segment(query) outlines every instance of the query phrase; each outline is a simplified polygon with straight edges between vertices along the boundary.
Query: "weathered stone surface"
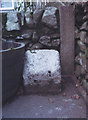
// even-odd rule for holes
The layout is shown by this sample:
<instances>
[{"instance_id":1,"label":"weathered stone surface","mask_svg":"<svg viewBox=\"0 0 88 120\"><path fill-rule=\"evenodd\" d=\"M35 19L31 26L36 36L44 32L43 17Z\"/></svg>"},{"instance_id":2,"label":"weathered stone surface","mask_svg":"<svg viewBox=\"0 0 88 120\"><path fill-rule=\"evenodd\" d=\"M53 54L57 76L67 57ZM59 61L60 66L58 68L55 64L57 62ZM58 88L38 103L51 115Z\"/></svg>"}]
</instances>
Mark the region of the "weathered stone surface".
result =
<instances>
[{"instance_id":1,"label":"weathered stone surface","mask_svg":"<svg viewBox=\"0 0 88 120\"><path fill-rule=\"evenodd\" d=\"M26 25L30 28L34 28L33 18L32 17L29 11L28 10L25 14Z\"/></svg>"},{"instance_id":2,"label":"weathered stone surface","mask_svg":"<svg viewBox=\"0 0 88 120\"><path fill-rule=\"evenodd\" d=\"M22 36L18 36L17 35L16 40L23 40L23 37Z\"/></svg>"},{"instance_id":3,"label":"weathered stone surface","mask_svg":"<svg viewBox=\"0 0 88 120\"><path fill-rule=\"evenodd\" d=\"M88 14L86 14L83 18L84 21L88 21Z\"/></svg>"},{"instance_id":4,"label":"weathered stone surface","mask_svg":"<svg viewBox=\"0 0 88 120\"><path fill-rule=\"evenodd\" d=\"M60 38L60 33L52 33L54 34L50 34L50 38L52 39L56 39Z\"/></svg>"},{"instance_id":5,"label":"weathered stone surface","mask_svg":"<svg viewBox=\"0 0 88 120\"><path fill-rule=\"evenodd\" d=\"M42 9L36 9L33 14L33 21L36 26L39 22L40 23L44 10Z\"/></svg>"},{"instance_id":6,"label":"weathered stone surface","mask_svg":"<svg viewBox=\"0 0 88 120\"><path fill-rule=\"evenodd\" d=\"M34 44L31 48L31 50L38 49L43 49L45 47L42 45L43 44L38 43Z\"/></svg>"},{"instance_id":7,"label":"weathered stone surface","mask_svg":"<svg viewBox=\"0 0 88 120\"><path fill-rule=\"evenodd\" d=\"M60 39L52 39L51 41L50 36L42 36L39 41L42 45L52 48L57 48L58 47L59 48L60 43Z\"/></svg>"},{"instance_id":8,"label":"weathered stone surface","mask_svg":"<svg viewBox=\"0 0 88 120\"><path fill-rule=\"evenodd\" d=\"M43 45L50 47L52 46L51 41L49 36L42 36L39 40L39 42Z\"/></svg>"},{"instance_id":9,"label":"weathered stone surface","mask_svg":"<svg viewBox=\"0 0 88 120\"><path fill-rule=\"evenodd\" d=\"M86 51L86 46L83 42L79 40L78 42L77 42L79 46L81 51L84 52Z\"/></svg>"},{"instance_id":10,"label":"weathered stone surface","mask_svg":"<svg viewBox=\"0 0 88 120\"><path fill-rule=\"evenodd\" d=\"M58 51L52 50L32 50L30 53L29 49L25 54L25 60L24 71L23 75L24 83L25 93L39 93L37 92L42 93L55 93L55 94L59 92L60 88L61 78L60 62L59 55Z\"/></svg>"},{"instance_id":11,"label":"weathered stone surface","mask_svg":"<svg viewBox=\"0 0 88 120\"><path fill-rule=\"evenodd\" d=\"M33 42L37 42L39 40L39 36L37 32L35 30L33 33L32 40Z\"/></svg>"},{"instance_id":12,"label":"weathered stone surface","mask_svg":"<svg viewBox=\"0 0 88 120\"><path fill-rule=\"evenodd\" d=\"M7 15L7 20L9 20L9 21L14 23L18 22L17 12L8 12Z\"/></svg>"},{"instance_id":13,"label":"weathered stone surface","mask_svg":"<svg viewBox=\"0 0 88 120\"><path fill-rule=\"evenodd\" d=\"M82 65L82 59L81 61L80 56L82 56L82 53L78 53L80 54L75 57L75 62L78 64Z\"/></svg>"},{"instance_id":14,"label":"weathered stone surface","mask_svg":"<svg viewBox=\"0 0 88 120\"><path fill-rule=\"evenodd\" d=\"M24 18L21 13L22 12L19 12L17 13L18 19L20 26L22 26L24 22Z\"/></svg>"},{"instance_id":15,"label":"weathered stone surface","mask_svg":"<svg viewBox=\"0 0 88 120\"><path fill-rule=\"evenodd\" d=\"M79 77L81 73L81 66L80 65L76 65L75 72L76 77Z\"/></svg>"},{"instance_id":16,"label":"weathered stone surface","mask_svg":"<svg viewBox=\"0 0 88 120\"><path fill-rule=\"evenodd\" d=\"M82 19L84 15L84 9L82 5L83 4L77 4L75 7L75 20L76 26L80 26L79 27L81 26L83 22Z\"/></svg>"},{"instance_id":17,"label":"weathered stone surface","mask_svg":"<svg viewBox=\"0 0 88 120\"><path fill-rule=\"evenodd\" d=\"M81 68L81 75L85 75L86 74L86 70L83 65Z\"/></svg>"},{"instance_id":18,"label":"weathered stone surface","mask_svg":"<svg viewBox=\"0 0 88 120\"><path fill-rule=\"evenodd\" d=\"M75 23L79 29L80 33L79 35L78 33L80 40L75 42L77 42L76 50L78 47L80 51L80 52L78 56L76 56L75 60L77 64L76 65L76 74L78 78L83 84L84 88L88 91L88 87L87 82L88 78L87 73L88 75L87 71L87 67L88 69L87 64L87 51L86 53L87 49L87 38L88 24L88 17L87 10L88 12L88 7L87 3L83 3L82 5L81 3L81 7L82 9L78 11L77 10L77 14L75 14L78 19L79 17L79 21Z\"/></svg>"},{"instance_id":19,"label":"weathered stone surface","mask_svg":"<svg viewBox=\"0 0 88 120\"><path fill-rule=\"evenodd\" d=\"M83 66L77 65L76 64L75 73L76 77L80 77L81 75L85 75L86 74L86 70Z\"/></svg>"},{"instance_id":20,"label":"weathered stone surface","mask_svg":"<svg viewBox=\"0 0 88 120\"><path fill-rule=\"evenodd\" d=\"M77 63L80 65L86 70L86 56L85 58L86 55L80 52L78 56L76 56L75 61Z\"/></svg>"},{"instance_id":21,"label":"weathered stone surface","mask_svg":"<svg viewBox=\"0 0 88 120\"><path fill-rule=\"evenodd\" d=\"M48 35L51 31L51 29L45 26L43 26L41 30L41 33L39 33L43 36L44 35Z\"/></svg>"},{"instance_id":22,"label":"weathered stone surface","mask_svg":"<svg viewBox=\"0 0 88 120\"><path fill-rule=\"evenodd\" d=\"M46 7L45 11L42 18L42 22L47 25L47 26L55 29L58 28L57 24L57 20L56 16L57 8L55 7Z\"/></svg>"},{"instance_id":23,"label":"weathered stone surface","mask_svg":"<svg viewBox=\"0 0 88 120\"><path fill-rule=\"evenodd\" d=\"M2 20L1 18L2 22L2 30L5 30L5 26L7 21L7 13L3 13L1 14L2 16Z\"/></svg>"},{"instance_id":24,"label":"weathered stone surface","mask_svg":"<svg viewBox=\"0 0 88 120\"><path fill-rule=\"evenodd\" d=\"M85 76L85 79L88 80L88 72Z\"/></svg>"},{"instance_id":25,"label":"weathered stone surface","mask_svg":"<svg viewBox=\"0 0 88 120\"><path fill-rule=\"evenodd\" d=\"M33 45L33 43L29 43L29 48L28 46L29 50Z\"/></svg>"},{"instance_id":26,"label":"weathered stone surface","mask_svg":"<svg viewBox=\"0 0 88 120\"><path fill-rule=\"evenodd\" d=\"M75 38L80 38L80 34L78 29L76 27L75 34Z\"/></svg>"},{"instance_id":27,"label":"weathered stone surface","mask_svg":"<svg viewBox=\"0 0 88 120\"><path fill-rule=\"evenodd\" d=\"M22 31L22 37L25 39L31 39L32 37L33 31L28 29L29 30L26 29Z\"/></svg>"},{"instance_id":28,"label":"weathered stone surface","mask_svg":"<svg viewBox=\"0 0 88 120\"><path fill-rule=\"evenodd\" d=\"M83 85L86 90L87 94L88 92L88 83L86 79L84 80L83 81Z\"/></svg>"},{"instance_id":29,"label":"weathered stone surface","mask_svg":"<svg viewBox=\"0 0 88 120\"><path fill-rule=\"evenodd\" d=\"M86 43L86 32L82 31L80 33L80 40L84 43Z\"/></svg>"},{"instance_id":30,"label":"weathered stone surface","mask_svg":"<svg viewBox=\"0 0 88 120\"><path fill-rule=\"evenodd\" d=\"M80 29L81 30L88 30L87 22L83 23Z\"/></svg>"},{"instance_id":31,"label":"weathered stone surface","mask_svg":"<svg viewBox=\"0 0 88 120\"><path fill-rule=\"evenodd\" d=\"M75 46L75 56L77 56L80 52L80 48L76 42L78 41L76 39Z\"/></svg>"},{"instance_id":32,"label":"weathered stone surface","mask_svg":"<svg viewBox=\"0 0 88 120\"><path fill-rule=\"evenodd\" d=\"M70 6L61 6L59 12L60 10L60 37L61 41L60 50L61 58L62 74L65 75L70 75L74 74L74 54L75 56L74 49L74 25L75 27L74 20L74 10L73 6L69 5Z\"/></svg>"},{"instance_id":33,"label":"weathered stone surface","mask_svg":"<svg viewBox=\"0 0 88 120\"><path fill-rule=\"evenodd\" d=\"M6 29L7 31L20 30L20 26L18 20L17 13L15 12L8 12L7 14L7 18Z\"/></svg>"},{"instance_id":34,"label":"weathered stone surface","mask_svg":"<svg viewBox=\"0 0 88 120\"><path fill-rule=\"evenodd\" d=\"M55 39L53 40L52 41L52 47L58 47L59 48L60 43L60 39Z\"/></svg>"},{"instance_id":35,"label":"weathered stone surface","mask_svg":"<svg viewBox=\"0 0 88 120\"><path fill-rule=\"evenodd\" d=\"M87 2L85 3L84 4L84 12L86 12L87 14L88 10L88 2Z\"/></svg>"}]
</instances>

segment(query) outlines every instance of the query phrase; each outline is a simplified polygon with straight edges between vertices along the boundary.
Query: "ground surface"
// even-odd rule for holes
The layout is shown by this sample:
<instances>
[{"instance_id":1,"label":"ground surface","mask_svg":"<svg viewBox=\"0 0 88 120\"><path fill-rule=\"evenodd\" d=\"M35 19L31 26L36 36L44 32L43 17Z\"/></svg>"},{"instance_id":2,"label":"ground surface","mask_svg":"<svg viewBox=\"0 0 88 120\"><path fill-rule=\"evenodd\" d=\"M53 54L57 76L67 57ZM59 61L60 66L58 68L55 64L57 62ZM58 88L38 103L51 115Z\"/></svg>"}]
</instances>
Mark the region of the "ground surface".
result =
<instances>
[{"instance_id":1,"label":"ground surface","mask_svg":"<svg viewBox=\"0 0 88 120\"><path fill-rule=\"evenodd\" d=\"M3 107L3 117L6 118L86 118L86 105L83 100L81 96L80 95L80 99L76 98L76 99L70 97L76 94L78 94L78 91L71 79L67 78L69 79L65 79L66 83L64 83L64 87L62 92L58 95L53 96L53 95L44 96L38 95L19 96L19 97L10 103L5 104Z\"/></svg>"},{"instance_id":2,"label":"ground surface","mask_svg":"<svg viewBox=\"0 0 88 120\"><path fill-rule=\"evenodd\" d=\"M2 117L2 110L0 106L0 120Z\"/></svg>"}]
</instances>

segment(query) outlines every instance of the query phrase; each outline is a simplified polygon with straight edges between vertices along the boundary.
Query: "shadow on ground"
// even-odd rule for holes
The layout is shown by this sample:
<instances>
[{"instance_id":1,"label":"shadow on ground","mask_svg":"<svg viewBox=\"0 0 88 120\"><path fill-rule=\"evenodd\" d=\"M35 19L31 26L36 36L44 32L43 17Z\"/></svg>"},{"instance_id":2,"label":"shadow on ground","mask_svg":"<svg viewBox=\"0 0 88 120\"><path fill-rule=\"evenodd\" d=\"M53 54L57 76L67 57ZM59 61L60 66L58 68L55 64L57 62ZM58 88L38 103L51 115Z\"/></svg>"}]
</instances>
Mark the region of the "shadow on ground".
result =
<instances>
[{"instance_id":1,"label":"shadow on ground","mask_svg":"<svg viewBox=\"0 0 88 120\"><path fill-rule=\"evenodd\" d=\"M5 104L3 107L3 117L6 118L86 118L86 105L83 100L81 96L80 97L77 89L73 81L73 79L69 78L65 78L64 80L65 82L63 84L63 91L58 95L49 95L45 96L39 95L27 95L20 96L16 99L10 103ZM71 97L73 96L77 94L78 96L77 98Z\"/></svg>"}]
</instances>

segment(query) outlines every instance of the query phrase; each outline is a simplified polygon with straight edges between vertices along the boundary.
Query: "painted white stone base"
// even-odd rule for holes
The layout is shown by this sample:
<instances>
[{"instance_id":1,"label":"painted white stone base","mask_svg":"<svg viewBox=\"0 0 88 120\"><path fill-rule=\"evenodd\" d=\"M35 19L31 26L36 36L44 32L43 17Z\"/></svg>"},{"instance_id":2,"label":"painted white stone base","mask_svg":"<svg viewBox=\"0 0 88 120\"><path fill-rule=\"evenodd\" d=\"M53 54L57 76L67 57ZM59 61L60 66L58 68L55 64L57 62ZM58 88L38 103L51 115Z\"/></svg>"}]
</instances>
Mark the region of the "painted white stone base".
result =
<instances>
[{"instance_id":1,"label":"painted white stone base","mask_svg":"<svg viewBox=\"0 0 88 120\"><path fill-rule=\"evenodd\" d=\"M42 92L40 91L45 92L47 86L47 92L50 91L52 91L55 87L55 86L60 89L60 87L59 87L61 83L61 75L60 60L58 51L54 50L34 50L30 51L28 50L25 54L25 62L23 75L24 83L24 88L28 88L24 91L26 91L26 90L33 93L34 90L31 88L35 88L35 85L37 89L38 88L37 90L36 88L36 93L37 91L41 93ZM44 91L40 90L44 87ZM49 86L50 86L52 87L49 88ZM52 90L48 90L51 89L52 89ZM32 91L30 90L32 89Z\"/></svg>"}]
</instances>

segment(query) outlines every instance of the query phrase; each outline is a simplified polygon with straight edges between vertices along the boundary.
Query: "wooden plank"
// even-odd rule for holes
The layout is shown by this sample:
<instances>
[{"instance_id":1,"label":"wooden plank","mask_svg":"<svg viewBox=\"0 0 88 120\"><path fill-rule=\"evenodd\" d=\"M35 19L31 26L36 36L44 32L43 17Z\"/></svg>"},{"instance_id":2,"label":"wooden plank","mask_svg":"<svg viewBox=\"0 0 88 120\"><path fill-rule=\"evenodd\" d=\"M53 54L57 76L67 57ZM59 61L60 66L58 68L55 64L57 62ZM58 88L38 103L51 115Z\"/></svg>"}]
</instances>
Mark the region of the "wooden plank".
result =
<instances>
[{"instance_id":1,"label":"wooden plank","mask_svg":"<svg viewBox=\"0 0 88 120\"><path fill-rule=\"evenodd\" d=\"M61 59L61 63L62 75L73 75L74 73L74 40L75 42L74 37L74 25L75 27L74 22L74 10L73 6L62 6L59 8L60 14L60 34L61 44L60 51L61 55L60 53Z\"/></svg>"}]
</instances>

